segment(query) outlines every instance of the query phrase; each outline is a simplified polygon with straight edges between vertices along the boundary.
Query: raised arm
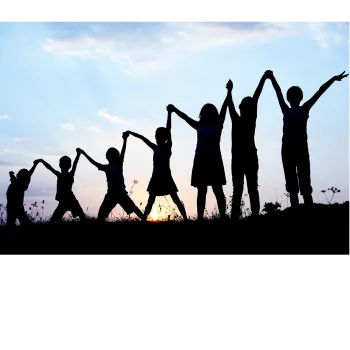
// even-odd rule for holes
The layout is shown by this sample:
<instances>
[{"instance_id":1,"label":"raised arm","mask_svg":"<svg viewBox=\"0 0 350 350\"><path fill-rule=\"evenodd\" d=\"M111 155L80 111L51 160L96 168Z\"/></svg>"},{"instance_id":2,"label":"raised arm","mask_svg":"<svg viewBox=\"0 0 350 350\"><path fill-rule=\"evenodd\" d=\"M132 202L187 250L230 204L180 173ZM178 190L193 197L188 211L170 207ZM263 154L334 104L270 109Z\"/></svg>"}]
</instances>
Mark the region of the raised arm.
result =
<instances>
[{"instance_id":1,"label":"raised arm","mask_svg":"<svg viewBox=\"0 0 350 350\"><path fill-rule=\"evenodd\" d=\"M328 88L336 81L340 81L344 78L348 76L348 74L344 74L345 72L344 70L344 72L340 74L335 76L330 79L320 87L318 91L307 101L303 104L303 107L309 110L311 109L311 108L317 101Z\"/></svg>"},{"instance_id":2,"label":"raised arm","mask_svg":"<svg viewBox=\"0 0 350 350\"><path fill-rule=\"evenodd\" d=\"M120 155L120 165L122 169L123 167L124 159L126 148L127 139L129 135L129 133L128 132L124 132L122 136L123 138L123 144L122 149Z\"/></svg>"},{"instance_id":3,"label":"raised arm","mask_svg":"<svg viewBox=\"0 0 350 350\"><path fill-rule=\"evenodd\" d=\"M38 163L40 162L49 170L55 175L57 176L61 173L56 170L48 163L44 160L39 158ZM35 165L33 165L32 169L35 168Z\"/></svg>"},{"instance_id":4,"label":"raised arm","mask_svg":"<svg viewBox=\"0 0 350 350\"><path fill-rule=\"evenodd\" d=\"M233 84L231 80L230 79L226 85L227 91L228 89L227 95L228 103L228 107L231 119L232 119L233 122L235 120L240 117L239 116L235 108L232 98L232 94Z\"/></svg>"},{"instance_id":5,"label":"raised arm","mask_svg":"<svg viewBox=\"0 0 350 350\"><path fill-rule=\"evenodd\" d=\"M87 155L85 151L79 148L76 149L76 150L85 156L89 162L95 166L100 170L102 170L101 165L101 164L97 162L88 155Z\"/></svg>"},{"instance_id":6,"label":"raised arm","mask_svg":"<svg viewBox=\"0 0 350 350\"><path fill-rule=\"evenodd\" d=\"M231 90L230 92L228 88L227 93L227 94L221 108L219 116L220 124L222 124L223 125L225 120L227 109L231 99L232 102L232 97Z\"/></svg>"},{"instance_id":7,"label":"raised arm","mask_svg":"<svg viewBox=\"0 0 350 350\"><path fill-rule=\"evenodd\" d=\"M285 101L280 87L275 78L272 71L268 70L267 72L266 70L267 77L270 78L271 81L274 89L276 93L279 104L283 114L288 108L288 106Z\"/></svg>"},{"instance_id":8,"label":"raised arm","mask_svg":"<svg viewBox=\"0 0 350 350\"><path fill-rule=\"evenodd\" d=\"M32 176L32 175L35 170L35 169L40 161L40 159L36 159L38 160L34 160L33 165L29 171L29 175Z\"/></svg>"},{"instance_id":9,"label":"raised arm","mask_svg":"<svg viewBox=\"0 0 350 350\"><path fill-rule=\"evenodd\" d=\"M153 150L158 146L147 139L147 138L140 134L130 131L128 131L129 134L133 136L142 140L143 141Z\"/></svg>"},{"instance_id":10,"label":"raised arm","mask_svg":"<svg viewBox=\"0 0 350 350\"><path fill-rule=\"evenodd\" d=\"M13 183L17 180L16 176L15 176L13 171L11 171L9 172L10 178L11 183Z\"/></svg>"},{"instance_id":11,"label":"raised arm","mask_svg":"<svg viewBox=\"0 0 350 350\"><path fill-rule=\"evenodd\" d=\"M258 103L259 98L261 94L264 84L269 75L268 74L270 73L265 72L261 78L255 91L253 95L253 99Z\"/></svg>"},{"instance_id":12,"label":"raised arm","mask_svg":"<svg viewBox=\"0 0 350 350\"><path fill-rule=\"evenodd\" d=\"M171 128L171 113L173 112L169 111L168 111L167 120L166 128L168 131L168 144L171 148L172 147L172 143ZM166 109L168 110L168 108Z\"/></svg>"},{"instance_id":13,"label":"raised arm","mask_svg":"<svg viewBox=\"0 0 350 350\"><path fill-rule=\"evenodd\" d=\"M168 105L167 109L171 111L171 112L175 112L178 116L184 120L191 126L195 129L197 130L198 125L198 121L196 121L193 119L189 117L184 113L179 110L174 106L171 104L169 105Z\"/></svg>"},{"instance_id":14,"label":"raised arm","mask_svg":"<svg viewBox=\"0 0 350 350\"><path fill-rule=\"evenodd\" d=\"M74 159L72 167L71 172L70 172L73 177L74 177L76 171L77 165L81 154L80 150L79 152L77 148L77 153L75 159Z\"/></svg>"}]
</instances>

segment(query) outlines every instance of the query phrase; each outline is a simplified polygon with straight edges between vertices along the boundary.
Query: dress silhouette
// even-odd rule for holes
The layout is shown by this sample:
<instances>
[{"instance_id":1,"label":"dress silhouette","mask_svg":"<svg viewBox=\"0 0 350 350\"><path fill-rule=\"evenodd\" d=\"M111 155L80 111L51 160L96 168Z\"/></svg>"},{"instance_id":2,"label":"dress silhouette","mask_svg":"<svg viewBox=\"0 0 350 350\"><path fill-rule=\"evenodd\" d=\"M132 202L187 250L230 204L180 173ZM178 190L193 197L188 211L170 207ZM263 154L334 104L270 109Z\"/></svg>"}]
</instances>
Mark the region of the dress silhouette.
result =
<instances>
[{"instance_id":1,"label":"dress silhouette","mask_svg":"<svg viewBox=\"0 0 350 350\"><path fill-rule=\"evenodd\" d=\"M129 131L125 132L144 141L153 151L153 172L147 188L149 195L148 201L144 213L145 217L145 221L151 210L157 196L163 196L170 195L173 201L177 206L184 220L187 220L186 212L183 204L177 194L178 190L173 178L170 167L170 160L172 153L171 121L171 112L169 110L168 115L166 128L162 127L157 128L155 136L157 144L154 144L142 135Z\"/></svg>"},{"instance_id":2,"label":"dress silhouette","mask_svg":"<svg viewBox=\"0 0 350 350\"><path fill-rule=\"evenodd\" d=\"M220 143L223 126L225 119L228 102L229 93L228 92L221 109L220 114L214 105L209 103L204 105L200 111L199 122L189 117L174 106L170 104L168 107L168 111L174 112L196 130L197 134L197 142L191 177L191 185L197 188L198 193L197 198L197 212L198 220L203 220L207 191L207 187L211 185L216 198L221 219L226 217L226 201L222 186L226 184L225 172L221 154Z\"/></svg>"}]
</instances>

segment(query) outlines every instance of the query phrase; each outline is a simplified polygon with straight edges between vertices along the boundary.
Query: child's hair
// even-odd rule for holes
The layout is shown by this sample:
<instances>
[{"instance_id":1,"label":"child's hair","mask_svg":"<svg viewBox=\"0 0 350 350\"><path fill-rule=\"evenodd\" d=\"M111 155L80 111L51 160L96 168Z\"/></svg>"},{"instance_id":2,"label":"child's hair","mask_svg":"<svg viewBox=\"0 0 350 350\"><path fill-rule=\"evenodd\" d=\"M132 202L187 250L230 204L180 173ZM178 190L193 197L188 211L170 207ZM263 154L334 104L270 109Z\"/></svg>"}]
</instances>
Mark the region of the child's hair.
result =
<instances>
[{"instance_id":1,"label":"child's hair","mask_svg":"<svg viewBox=\"0 0 350 350\"><path fill-rule=\"evenodd\" d=\"M298 102L300 103L303 98L303 93L301 88L297 86L293 86L289 88L286 95L289 102Z\"/></svg>"},{"instance_id":2,"label":"child's hair","mask_svg":"<svg viewBox=\"0 0 350 350\"><path fill-rule=\"evenodd\" d=\"M106 159L111 163L115 163L119 161L120 154L118 150L116 148L112 147L108 149L106 153Z\"/></svg>"},{"instance_id":3,"label":"child's hair","mask_svg":"<svg viewBox=\"0 0 350 350\"><path fill-rule=\"evenodd\" d=\"M217 109L213 104L207 103L202 108L200 112L199 118L199 122L202 124L215 124L218 119L219 114Z\"/></svg>"},{"instance_id":4,"label":"child's hair","mask_svg":"<svg viewBox=\"0 0 350 350\"><path fill-rule=\"evenodd\" d=\"M64 157L61 157L59 162L60 168L64 168L69 169L71 166L71 158L67 156L62 156Z\"/></svg>"},{"instance_id":5,"label":"child's hair","mask_svg":"<svg viewBox=\"0 0 350 350\"><path fill-rule=\"evenodd\" d=\"M16 177L18 182L20 183L24 190L26 190L28 188L30 180L30 174L28 170L26 169L21 169L17 174L17 176Z\"/></svg>"},{"instance_id":6,"label":"child's hair","mask_svg":"<svg viewBox=\"0 0 350 350\"><path fill-rule=\"evenodd\" d=\"M243 117L245 113L249 113L251 112L254 105L254 99L252 97L248 96L247 96L243 98L239 106L241 112L241 116L243 113Z\"/></svg>"},{"instance_id":7,"label":"child's hair","mask_svg":"<svg viewBox=\"0 0 350 350\"><path fill-rule=\"evenodd\" d=\"M166 144L168 142L169 138L169 132L167 128L163 127L158 127L156 130L155 137L157 141L158 144Z\"/></svg>"}]
</instances>

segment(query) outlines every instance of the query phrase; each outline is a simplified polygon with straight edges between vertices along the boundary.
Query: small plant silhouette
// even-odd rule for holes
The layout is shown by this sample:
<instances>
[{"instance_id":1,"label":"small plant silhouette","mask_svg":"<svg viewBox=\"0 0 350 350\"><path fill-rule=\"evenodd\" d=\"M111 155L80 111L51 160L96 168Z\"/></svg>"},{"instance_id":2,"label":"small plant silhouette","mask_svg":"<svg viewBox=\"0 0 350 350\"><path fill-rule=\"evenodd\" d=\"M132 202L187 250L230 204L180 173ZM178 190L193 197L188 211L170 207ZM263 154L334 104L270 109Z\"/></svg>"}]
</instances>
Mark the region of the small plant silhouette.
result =
<instances>
[{"instance_id":1,"label":"small plant silhouette","mask_svg":"<svg viewBox=\"0 0 350 350\"><path fill-rule=\"evenodd\" d=\"M325 195L326 201L326 203L331 204L334 197L336 193L342 192L340 191L341 190L335 187L330 187L332 188L327 188L329 189L327 190L332 192L332 195L329 201L328 197L326 193L326 190L322 190L321 192Z\"/></svg>"},{"instance_id":2,"label":"small plant silhouette","mask_svg":"<svg viewBox=\"0 0 350 350\"><path fill-rule=\"evenodd\" d=\"M264 212L267 214L271 214L276 212L280 210L281 206L281 204L277 202L273 203L274 202L265 202L263 209L263 213Z\"/></svg>"}]
</instances>

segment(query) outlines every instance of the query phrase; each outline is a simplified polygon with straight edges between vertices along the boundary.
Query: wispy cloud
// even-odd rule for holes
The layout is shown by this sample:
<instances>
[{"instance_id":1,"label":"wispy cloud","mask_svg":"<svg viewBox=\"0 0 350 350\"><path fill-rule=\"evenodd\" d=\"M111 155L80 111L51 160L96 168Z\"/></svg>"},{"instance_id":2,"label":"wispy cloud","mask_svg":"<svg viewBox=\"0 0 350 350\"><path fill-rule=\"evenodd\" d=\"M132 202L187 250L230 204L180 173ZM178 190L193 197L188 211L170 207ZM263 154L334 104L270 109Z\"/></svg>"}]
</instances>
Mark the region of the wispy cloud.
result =
<instances>
[{"instance_id":1,"label":"wispy cloud","mask_svg":"<svg viewBox=\"0 0 350 350\"><path fill-rule=\"evenodd\" d=\"M349 42L348 23L326 22L294 22L290 23L268 22L196 22L192 23L178 22L172 23L168 22L164 23L141 22L137 23L123 22L117 22L111 23L104 22L100 23L49 23L49 31L42 41L42 48L49 53L56 55L76 57L99 61L107 58L118 63L122 70L126 73L134 76L143 75L161 70L181 60L186 53L239 45L246 43L273 40L290 36L307 36L315 40L322 47L327 48L332 44L345 44Z\"/></svg>"},{"instance_id":2,"label":"wispy cloud","mask_svg":"<svg viewBox=\"0 0 350 350\"><path fill-rule=\"evenodd\" d=\"M61 129L68 131L73 131L75 130L75 126L71 123L64 123L60 125Z\"/></svg>"},{"instance_id":3,"label":"wispy cloud","mask_svg":"<svg viewBox=\"0 0 350 350\"><path fill-rule=\"evenodd\" d=\"M9 116L5 114L6 115L0 115L0 120L7 119L9 119Z\"/></svg>"},{"instance_id":4,"label":"wispy cloud","mask_svg":"<svg viewBox=\"0 0 350 350\"><path fill-rule=\"evenodd\" d=\"M22 164L13 162L5 161L0 160L0 166L11 166L11 167L15 166L26 167L29 165L27 164Z\"/></svg>"},{"instance_id":5,"label":"wispy cloud","mask_svg":"<svg viewBox=\"0 0 350 350\"><path fill-rule=\"evenodd\" d=\"M99 116L100 116L114 123L120 124L124 124L129 125L134 123L134 121L133 120L129 120L125 118L115 115L110 114L107 110L103 109L98 112Z\"/></svg>"},{"instance_id":6,"label":"wispy cloud","mask_svg":"<svg viewBox=\"0 0 350 350\"><path fill-rule=\"evenodd\" d=\"M29 141L32 139L30 138L20 137L16 137L15 136L14 141L19 142L24 142Z\"/></svg>"},{"instance_id":7,"label":"wispy cloud","mask_svg":"<svg viewBox=\"0 0 350 350\"><path fill-rule=\"evenodd\" d=\"M57 55L79 57L83 59L99 60L107 57L117 62L125 73L133 75L141 75L160 70L182 57L184 53L214 48L222 46L236 45L251 40L265 40L288 35L293 32L293 28L290 24L280 23L244 22L208 23L130 23L57 23L51 24L51 32L43 39L42 46L45 51Z\"/></svg>"},{"instance_id":8,"label":"wispy cloud","mask_svg":"<svg viewBox=\"0 0 350 350\"><path fill-rule=\"evenodd\" d=\"M12 149L8 148L4 148L2 152L0 152L1 155L10 153L11 151L12 153Z\"/></svg>"}]
</instances>

